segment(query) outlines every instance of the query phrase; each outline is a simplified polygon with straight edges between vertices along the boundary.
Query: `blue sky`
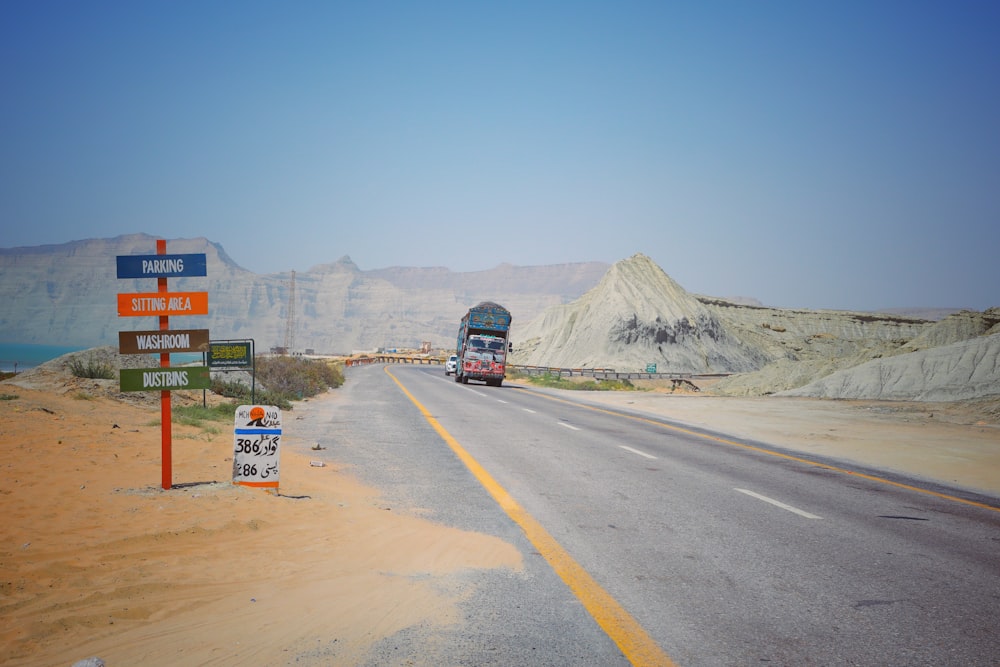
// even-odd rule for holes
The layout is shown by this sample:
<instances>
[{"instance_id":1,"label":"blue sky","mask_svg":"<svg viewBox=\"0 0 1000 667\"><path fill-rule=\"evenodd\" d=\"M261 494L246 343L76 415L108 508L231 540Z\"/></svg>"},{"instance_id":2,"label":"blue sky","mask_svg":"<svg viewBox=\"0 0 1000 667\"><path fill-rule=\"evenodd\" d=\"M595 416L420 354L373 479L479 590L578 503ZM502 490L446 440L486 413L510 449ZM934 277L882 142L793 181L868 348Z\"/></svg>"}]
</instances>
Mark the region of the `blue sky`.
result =
<instances>
[{"instance_id":1,"label":"blue sky","mask_svg":"<svg viewBox=\"0 0 1000 667\"><path fill-rule=\"evenodd\" d=\"M772 306L866 310L906 306L988 308L1000 301L1000 2L893 0L690 2L37 2L0 3L0 198L1 248L29 246L142 232L165 238L208 237L247 269L260 273L302 270L349 255L363 270L397 266L444 266L456 271L596 260L614 262L642 251L691 293L753 296Z\"/></svg>"}]
</instances>

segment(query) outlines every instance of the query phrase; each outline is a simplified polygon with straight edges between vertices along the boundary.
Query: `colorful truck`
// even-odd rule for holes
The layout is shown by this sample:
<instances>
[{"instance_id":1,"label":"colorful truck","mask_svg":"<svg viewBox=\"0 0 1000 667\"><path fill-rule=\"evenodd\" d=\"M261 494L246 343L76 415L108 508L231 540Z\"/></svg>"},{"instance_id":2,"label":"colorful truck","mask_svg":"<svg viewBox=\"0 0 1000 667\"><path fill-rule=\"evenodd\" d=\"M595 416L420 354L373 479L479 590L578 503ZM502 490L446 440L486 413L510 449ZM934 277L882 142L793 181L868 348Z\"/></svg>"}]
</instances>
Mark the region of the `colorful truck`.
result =
<instances>
[{"instance_id":1,"label":"colorful truck","mask_svg":"<svg viewBox=\"0 0 1000 667\"><path fill-rule=\"evenodd\" d=\"M462 318L458 334L456 353L458 360L454 381L467 384L470 379L484 382L490 386L501 387L505 374L507 353L510 349L509 334L511 315L504 307L492 302L482 302L470 309Z\"/></svg>"}]
</instances>

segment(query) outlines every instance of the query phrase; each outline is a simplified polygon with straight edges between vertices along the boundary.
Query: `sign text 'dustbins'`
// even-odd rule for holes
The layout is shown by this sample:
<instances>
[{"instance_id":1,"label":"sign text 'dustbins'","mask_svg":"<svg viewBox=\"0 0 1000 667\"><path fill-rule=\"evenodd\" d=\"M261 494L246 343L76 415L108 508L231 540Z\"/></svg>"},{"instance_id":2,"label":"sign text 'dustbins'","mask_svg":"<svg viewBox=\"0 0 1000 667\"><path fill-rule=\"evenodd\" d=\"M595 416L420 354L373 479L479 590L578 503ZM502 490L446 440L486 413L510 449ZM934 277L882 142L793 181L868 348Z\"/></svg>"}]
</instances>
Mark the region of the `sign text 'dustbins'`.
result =
<instances>
[{"instance_id":1,"label":"sign text 'dustbins'","mask_svg":"<svg viewBox=\"0 0 1000 667\"><path fill-rule=\"evenodd\" d=\"M210 373L207 367L193 367L120 369L120 388L123 392L156 390L165 391L191 389L208 389L211 385Z\"/></svg>"}]
</instances>

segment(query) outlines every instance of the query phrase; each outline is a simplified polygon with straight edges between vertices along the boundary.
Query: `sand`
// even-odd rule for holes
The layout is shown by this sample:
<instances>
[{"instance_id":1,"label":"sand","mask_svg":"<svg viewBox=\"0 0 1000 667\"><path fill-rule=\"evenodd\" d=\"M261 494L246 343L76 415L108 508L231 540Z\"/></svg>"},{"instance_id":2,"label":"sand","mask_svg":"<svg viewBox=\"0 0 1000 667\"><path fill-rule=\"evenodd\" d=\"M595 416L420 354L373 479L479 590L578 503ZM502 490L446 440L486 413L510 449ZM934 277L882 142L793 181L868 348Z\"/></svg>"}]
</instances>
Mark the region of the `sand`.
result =
<instances>
[{"instance_id":1,"label":"sand","mask_svg":"<svg viewBox=\"0 0 1000 667\"><path fill-rule=\"evenodd\" d=\"M232 430L210 433L194 427L173 426L173 489L161 488L159 408L0 385L0 393L19 398L0 401L0 441L3 447L0 501L4 517L1 530L0 663L7 665L67 665L97 655L111 665L202 665L355 664L374 641L416 624L458 624L457 600L445 596L433 580L467 568L521 568L521 556L515 548L495 537L456 530L397 512L380 501L377 490L360 485L336 465L310 466L309 447L288 435L283 444L280 494L231 485Z\"/></svg>"},{"instance_id":2,"label":"sand","mask_svg":"<svg viewBox=\"0 0 1000 667\"><path fill-rule=\"evenodd\" d=\"M159 410L154 402L123 403L79 388L31 389L0 383L1 510L0 663L7 665L66 665L96 655L111 665L355 664L373 643L408 627L462 624L458 591L435 583L468 568L522 568L521 553L498 538L438 525L384 504L378 490L361 485L339 465L311 466L310 446L287 431L283 445L280 492L276 495L231 484L232 431L226 424L213 430L174 425L172 490L161 490ZM819 401L808 399L729 399L641 392L611 393L588 393L586 399L670 416L681 421L810 452L840 456L1000 495L1000 429L994 421L931 412L924 406ZM314 401L338 401L336 389Z\"/></svg>"}]
</instances>

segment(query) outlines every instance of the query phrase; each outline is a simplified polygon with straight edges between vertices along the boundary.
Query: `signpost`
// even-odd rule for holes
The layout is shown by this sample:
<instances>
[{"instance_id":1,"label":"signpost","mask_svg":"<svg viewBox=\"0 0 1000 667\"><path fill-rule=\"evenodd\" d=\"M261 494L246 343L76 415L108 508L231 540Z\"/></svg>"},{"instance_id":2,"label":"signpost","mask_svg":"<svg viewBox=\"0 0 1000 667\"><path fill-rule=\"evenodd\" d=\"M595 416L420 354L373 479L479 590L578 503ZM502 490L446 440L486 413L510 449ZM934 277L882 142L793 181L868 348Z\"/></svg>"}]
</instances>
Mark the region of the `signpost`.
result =
<instances>
[{"instance_id":1,"label":"signpost","mask_svg":"<svg viewBox=\"0 0 1000 667\"><path fill-rule=\"evenodd\" d=\"M118 317L141 316L156 316L159 320L159 329L154 331L119 331L119 352L125 354L160 353L160 368L120 369L120 391L142 391L159 390L161 395L161 421L162 489L170 489L172 485L172 424L170 391L180 389L207 389L210 385L210 374L207 366L170 368L170 352L204 351L208 345L208 330L169 330L169 315L208 315L208 292L168 292L167 279L171 277L207 276L206 254L166 254L166 240L156 240L156 255L117 256L117 279L157 278L157 291L153 293L118 293Z\"/></svg>"},{"instance_id":2,"label":"signpost","mask_svg":"<svg viewBox=\"0 0 1000 667\"><path fill-rule=\"evenodd\" d=\"M241 405L235 411L234 433L233 483L239 485L277 490L279 483L280 439L282 432L281 410L275 406Z\"/></svg>"}]
</instances>

